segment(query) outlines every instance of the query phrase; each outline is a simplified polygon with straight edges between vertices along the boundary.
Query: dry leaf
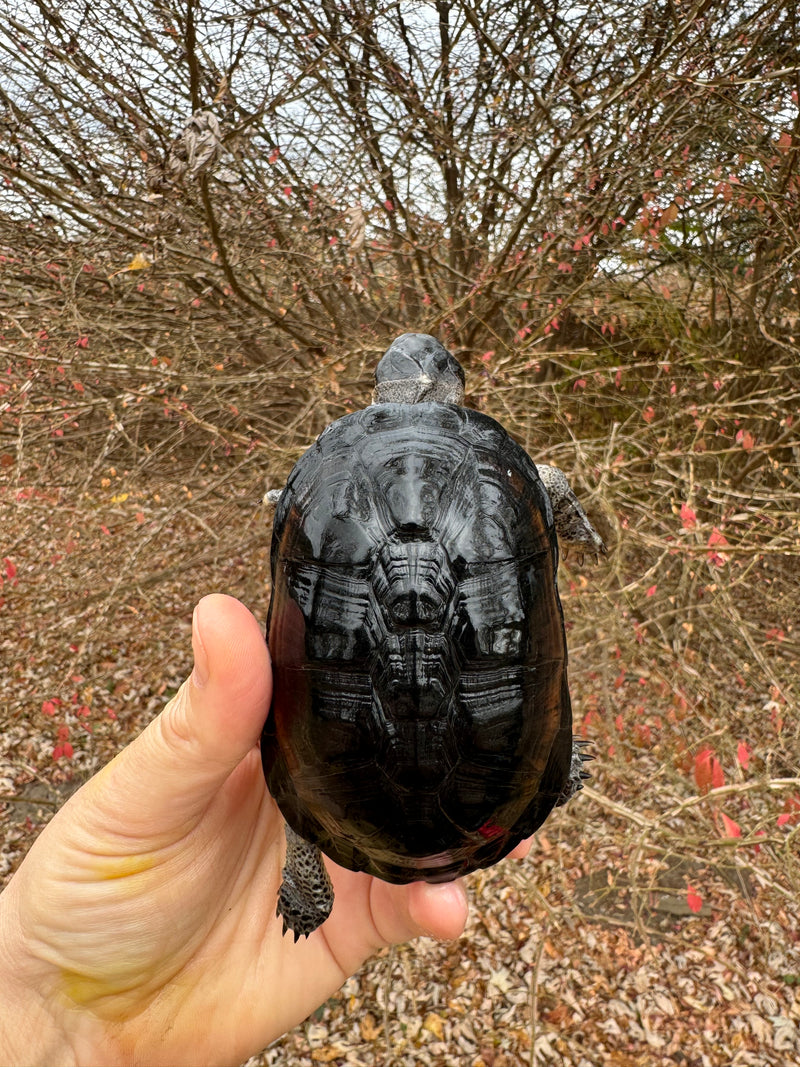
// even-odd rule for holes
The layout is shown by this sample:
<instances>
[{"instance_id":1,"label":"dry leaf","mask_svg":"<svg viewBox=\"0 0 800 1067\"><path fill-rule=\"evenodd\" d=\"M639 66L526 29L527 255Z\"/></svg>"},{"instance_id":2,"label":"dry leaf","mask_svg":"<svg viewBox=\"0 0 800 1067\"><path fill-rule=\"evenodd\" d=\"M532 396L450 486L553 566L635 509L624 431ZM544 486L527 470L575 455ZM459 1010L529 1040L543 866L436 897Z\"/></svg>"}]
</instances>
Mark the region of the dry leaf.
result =
<instances>
[{"instance_id":1,"label":"dry leaf","mask_svg":"<svg viewBox=\"0 0 800 1067\"><path fill-rule=\"evenodd\" d=\"M441 1016L433 1012L431 1012L426 1015L423 1025L424 1029L429 1031L442 1041L444 1034L444 1022Z\"/></svg>"},{"instance_id":2,"label":"dry leaf","mask_svg":"<svg viewBox=\"0 0 800 1067\"><path fill-rule=\"evenodd\" d=\"M504 967L491 973L488 985L496 987L500 992L507 993L512 988L512 984L508 969Z\"/></svg>"},{"instance_id":3,"label":"dry leaf","mask_svg":"<svg viewBox=\"0 0 800 1067\"><path fill-rule=\"evenodd\" d=\"M364 1041L374 1041L381 1034L382 1026L377 1024L374 1016L368 1011L360 1022L360 1033Z\"/></svg>"},{"instance_id":4,"label":"dry leaf","mask_svg":"<svg viewBox=\"0 0 800 1067\"><path fill-rule=\"evenodd\" d=\"M346 1050L342 1045L333 1045L324 1048L314 1049L311 1054L311 1059L316 1062L325 1063L329 1063L341 1057L345 1054Z\"/></svg>"},{"instance_id":5,"label":"dry leaf","mask_svg":"<svg viewBox=\"0 0 800 1067\"><path fill-rule=\"evenodd\" d=\"M152 260L148 257L146 253L140 252L134 255L128 265L112 273L107 277L112 278L122 273L141 270L145 269L152 266Z\"/></svg>"}]
</instances>

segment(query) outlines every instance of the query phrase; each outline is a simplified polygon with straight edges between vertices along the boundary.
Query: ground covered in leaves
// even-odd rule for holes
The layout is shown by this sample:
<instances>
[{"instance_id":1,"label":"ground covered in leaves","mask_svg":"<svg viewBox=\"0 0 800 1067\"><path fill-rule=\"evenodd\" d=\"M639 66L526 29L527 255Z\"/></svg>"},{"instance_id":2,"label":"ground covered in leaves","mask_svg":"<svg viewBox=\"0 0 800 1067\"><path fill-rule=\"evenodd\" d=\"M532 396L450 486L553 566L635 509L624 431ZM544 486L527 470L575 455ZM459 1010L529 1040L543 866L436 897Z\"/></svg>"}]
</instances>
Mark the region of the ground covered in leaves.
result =
<instances>
[{"instance_id":1,"label":"ground covered in leaves","mask_svg":"<svg viewBox=\"0 0 800 1067\"><path fill-rule=\"evenodd\" d=\"M800 1060L800 802L796 599L797 469L786 462L784 429L771 446L747 401L727 395L725 381L686 369L669 371L662 392L626 392L623 374L570 371L542 421L529 412L532 383L508 382L499 368L490 401L480 392L472 400L504 420L536 455L564 466L610 546L608 562L566 560L559 576L569 635L576 730L592 742L596 757L589 789L546 822L525 862L509 861L468 878L472 914L465 936L447 945L422 940L375 958L311 1018L251 1064L411 1065L633 1067L652 1065L785 1067ZM268 602L269 513L260 502L266 485L278 485L301 448L302 426L280 444L215 422L189 386L180 412L161 388L133 389L130 406L150 407L149 446L129 454L81 437L91 392L31 377L23 360L4 384L8 433L0 460L0 569L0 815L3 831L1 878L9 878L42 825L67 796L150 720L189 672L191 606L206 591L232 592L264 618ZM337 414L366 394L356 377L324 398ZM177 436L154 467L158 418ZM728 457L749 467L747 485L723 476ZM790 400L768 417L784 428ZM128 439L136 437L120 400L118 413ZM207 446L183 439L206 432ZM616 422L602 415L613 399Z\"/></svg>"}]
</instances>

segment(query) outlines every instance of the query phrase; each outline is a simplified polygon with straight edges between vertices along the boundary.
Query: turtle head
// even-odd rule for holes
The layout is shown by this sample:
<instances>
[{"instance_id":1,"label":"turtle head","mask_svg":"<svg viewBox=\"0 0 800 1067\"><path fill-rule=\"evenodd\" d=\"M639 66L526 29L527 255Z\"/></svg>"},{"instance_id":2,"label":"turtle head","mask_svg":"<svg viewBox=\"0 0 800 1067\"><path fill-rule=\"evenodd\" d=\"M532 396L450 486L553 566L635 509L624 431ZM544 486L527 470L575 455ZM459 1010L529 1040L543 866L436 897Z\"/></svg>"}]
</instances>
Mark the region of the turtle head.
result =
<instances>
[{"instance_id":1,"label":"turtle head","mask_svg":"<svg viewBox=\"0 0 800 1067\"><path fill-rule=\"evenodd\" d=\"M464 397L465 375L460 363L432 336L418 333L405 333L395 340L381 359L376 369L373 403L407 403L434 402L462 405Z\"/></svg>"}]
</instances>

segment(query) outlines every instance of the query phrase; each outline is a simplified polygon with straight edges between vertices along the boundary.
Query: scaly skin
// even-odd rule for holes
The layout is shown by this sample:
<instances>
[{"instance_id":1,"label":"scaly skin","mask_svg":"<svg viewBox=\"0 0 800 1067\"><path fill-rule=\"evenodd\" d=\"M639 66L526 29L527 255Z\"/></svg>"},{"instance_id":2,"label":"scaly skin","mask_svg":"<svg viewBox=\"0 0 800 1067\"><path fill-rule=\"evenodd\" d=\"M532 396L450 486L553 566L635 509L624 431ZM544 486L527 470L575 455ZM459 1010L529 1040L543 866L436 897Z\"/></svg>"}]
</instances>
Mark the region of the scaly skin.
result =
<instances>
[{"instance_id":1,"label":"scaly skin","mask_svg":"<svg viewBox=\"0 0 800 1067\"><path fill-rule=\"evenodd\" d=\"M287 824L285 830L287 846L285 864L282 874L283 879L279 893L277 913L283 920L283 932L292 931L295 942L302 936L307 937L329 917L333 904L333 889L319 850L316 846L304 840Z\"/></svg>"}]
</instances>

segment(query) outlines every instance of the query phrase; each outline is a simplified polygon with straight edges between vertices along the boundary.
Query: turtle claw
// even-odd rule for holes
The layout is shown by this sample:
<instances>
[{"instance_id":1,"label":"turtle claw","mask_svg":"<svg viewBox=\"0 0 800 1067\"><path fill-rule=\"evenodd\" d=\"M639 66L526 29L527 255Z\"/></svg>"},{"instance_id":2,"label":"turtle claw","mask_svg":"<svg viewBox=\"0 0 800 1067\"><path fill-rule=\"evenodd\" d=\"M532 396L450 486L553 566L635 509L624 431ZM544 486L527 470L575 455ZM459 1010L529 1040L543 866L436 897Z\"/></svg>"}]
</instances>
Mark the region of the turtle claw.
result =
<instances>
[{"instance_id":1,"label":"turtle claw","mask_svg":"<svg viewBox=\"0 0 800 1067\"><path fill-rule=\"evenodd\" d=\"M282 936L285 936L291 929L295 945L301 936L301 932L293 928L286 916L282 913L280 900L276 911L276 917L282 918ZM302 935L308 937L308 933Z\"/></svg>"},{"instance_id":2,"label":"turtle claw","mask_svg":"<svg viewBox=\"0 0 800 1067\"><path fill-rule=\"evenodd\" d=\"M601 540L599 544L594 546L593 551L595 565L599 564L601 556L607 558L609 554L605 543Z\"/></svg>"},{"instance_id":3,"label":"turtle claw","mask_svg":"<svg viewBox=\"0 0 800 1067\"><path fill-rule=\"evenodd\" d=\"M592 753L582 751L590 742L586 740L573 738L573 744L569 777L561 794L556 802L556 806L561 806L566 803L578 792L583 789L583 782L592 776L584 768L584 764L596 758Z\"/></svg>"},{"instance_id":4,"label":"turtle claw","mask_svg":"<svg viewBox=\"0 0 800 1067\"><path fill-rule=\"evenodd\" d=\"M286 935L290 928L289 924L286 917L281 910L280 894L279 896L279 900L275 915L282 920L282 936ZM297 932L293 931L295 944L297 942L299 935Z\"/></svg>"}]
</instances>

